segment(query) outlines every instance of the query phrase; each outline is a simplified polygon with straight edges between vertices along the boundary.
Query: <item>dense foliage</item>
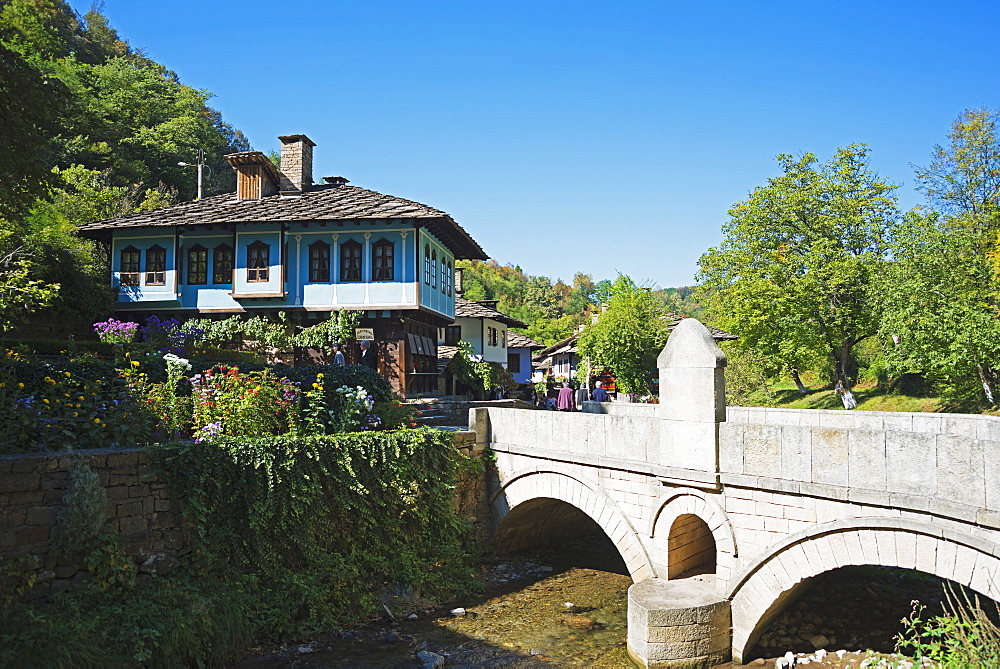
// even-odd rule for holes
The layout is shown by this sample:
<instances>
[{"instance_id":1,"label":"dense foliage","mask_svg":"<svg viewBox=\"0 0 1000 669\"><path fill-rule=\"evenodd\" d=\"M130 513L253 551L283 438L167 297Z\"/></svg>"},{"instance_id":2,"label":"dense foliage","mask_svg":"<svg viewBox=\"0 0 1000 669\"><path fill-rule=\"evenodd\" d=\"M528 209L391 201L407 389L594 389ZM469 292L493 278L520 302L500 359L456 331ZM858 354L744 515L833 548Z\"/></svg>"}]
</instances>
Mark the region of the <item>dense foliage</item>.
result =
<instances>
[{"instance_id":1,"label":"dense foliage","mask_svg":"<svg viewBox=\"0 0 1000 669\"><path fill-rule=\"evenodd\" d=\"M385 602L399 614L432 599L471 586L473 573L468 523L452 513L452 490L467 461L452 446L450 433L425 429L289 438L222 437L211 441L170 443L155 447L151 458L186 508L195 550L174 573L137 582L132 561L117 569L108 548L95 563L91 579L55 596L52 606L11 609L0 615L0 664L7 666L217 666L239 658L252 643L278 642L284 634L305 634L332 629L373 613ZM66 515L87 548L104 527L89 514ZM88 494L87 471L79 472L82 484L66 508L100 508L78 500ZM408 598L390 597L390 590L409 593Z\"/></svg>"},{"instance_id":2,"label":"dense foliage","mask_svg":"<svg viewBox=\"0 0 1000 669\"><path fill-rule=\"evenodd\" d=\"M578 340L578 348L581 356L588 358L595 369L607 370L615 377L618 388L625 393L645 394L649 392L651 375L656 369L656 360L669 335L665 314L649 290L638 286L628 276L620 276L613 284L607 310L600 315L597 321L584 329Z\"/></svg>"},{"instance_id":3,"label":"dense foliage","mask_svg":"<svg viewBox=\"0 0 1000 669\"><path fill-rule=\"evenodd\" d=\"M108 312L111 302L107 284L107 261L97 246L72 234L80 224L195 197L196 174L177 162L191 162L198 148L205 150L208 167L206 182L208 194L231 191L235 177L223 158L224 154L249 148L245 138L207 104L210 94L182 84L175 74L123 40L96 8L80 16L63 0L7 0L0 4L0 116L5 130L0 134L0 314L0 329L9 330L30 314L48 307L61 318L92 318Z\"/></svg>"}]
</instances>

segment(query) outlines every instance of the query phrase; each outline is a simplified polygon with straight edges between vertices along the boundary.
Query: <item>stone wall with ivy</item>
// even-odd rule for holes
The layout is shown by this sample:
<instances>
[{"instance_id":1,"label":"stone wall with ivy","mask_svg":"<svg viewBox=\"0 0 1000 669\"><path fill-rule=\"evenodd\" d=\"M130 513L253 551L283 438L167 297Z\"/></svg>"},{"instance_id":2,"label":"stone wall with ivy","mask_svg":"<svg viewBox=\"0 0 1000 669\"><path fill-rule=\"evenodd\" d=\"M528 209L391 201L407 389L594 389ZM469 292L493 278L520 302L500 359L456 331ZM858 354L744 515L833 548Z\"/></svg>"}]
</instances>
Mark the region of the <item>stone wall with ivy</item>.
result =
<instances>
[{"instance_id":1,"label":"stone wall with ivy","mask_svg":"<svg viewBox=\"0 0 1000 669\"><path fill-rule=\"evenodd\" d=\"M96 474L107 498L107 518L110 529L121 537L125 553L140 572L163 573L192 546L175 496L160 479L150 462L150 454L142 449L79 450L73 453L41 453L0 456L0 558L0 582L12 570L34 572L34 585L23 595L27 599L36 599L61 590L87 575L85 555L65 549L66 537L61 536L59 517L65 507L71 468L84 463ZM487 492L482 467L461 472L455 494L455 511L475 525L477 540L482 543L488 540L490 532ZM482 459L485 446L476 444L475 432L454 433L455 448L472 459Z\"/></svg>"},{"instance_id":2,"label":"stone wall with ivy","mask_svg":"<svg viewBox=\"0 0 1000 669\"><path fill-rule=\"evenodd\" d=\"M31 599L64 589L86 573L83 563L84 556L60 549L65 538L60 536L59 515L70 480L70 470L77 464L86 464L96 473L107 496L107 516L111 529L120 534L127 555L138 563L139 571L163 568L188 547L180 523L181 517L171 500L166 485L160 481L148 461L148 454L140 449L81 450L74 453L44 453L0 456L0 561L16 561L21 567L35 570L35 584L26 596Z\"/></svg>"}]
</instances>

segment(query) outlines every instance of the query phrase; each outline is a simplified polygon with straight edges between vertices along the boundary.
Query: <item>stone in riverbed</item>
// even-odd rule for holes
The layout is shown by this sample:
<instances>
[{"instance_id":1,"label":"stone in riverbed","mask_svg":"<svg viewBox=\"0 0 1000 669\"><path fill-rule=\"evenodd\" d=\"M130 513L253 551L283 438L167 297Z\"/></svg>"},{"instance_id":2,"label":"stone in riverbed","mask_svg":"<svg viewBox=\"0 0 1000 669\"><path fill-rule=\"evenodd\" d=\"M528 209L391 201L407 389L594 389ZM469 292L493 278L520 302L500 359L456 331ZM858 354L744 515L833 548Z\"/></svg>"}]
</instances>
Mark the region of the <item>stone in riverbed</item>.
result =
<instances>
[{"instance_id":1,"label":"stone in riverbed","mask_svg":"<svg viewBox=\"0 0 1000 669\"><path fill-rule=\"evenodd\" d=\"M827 645L830 644L830 640L825 636L820 634L808 638L808 642L812 644L815 649L819 649L823 648Z\"/></svg>"},{"instance_id":2,"label":"stone in riverbed","mask_svg":"<svg viewBox=\"0 0 1000 669\"><path fill-rule=\"evenodd\" d=\"M588 617L580 615L567 615L562 617L562 623L568 627L575 629L587 630L596 629L600 624Z\"/></svg>"},{"instance_id":3,"label":"stone in riverbed","mask_svg":"<svg viewBox=\"0 0 1000 669\"><path fill-rule=\"evenodd\" d=\"M437 667L445 665L445 659L443 656L427 651L423 650L416 653L415 656L423 665L424 669L433 669Z\"/></svg>"}]
</instances>

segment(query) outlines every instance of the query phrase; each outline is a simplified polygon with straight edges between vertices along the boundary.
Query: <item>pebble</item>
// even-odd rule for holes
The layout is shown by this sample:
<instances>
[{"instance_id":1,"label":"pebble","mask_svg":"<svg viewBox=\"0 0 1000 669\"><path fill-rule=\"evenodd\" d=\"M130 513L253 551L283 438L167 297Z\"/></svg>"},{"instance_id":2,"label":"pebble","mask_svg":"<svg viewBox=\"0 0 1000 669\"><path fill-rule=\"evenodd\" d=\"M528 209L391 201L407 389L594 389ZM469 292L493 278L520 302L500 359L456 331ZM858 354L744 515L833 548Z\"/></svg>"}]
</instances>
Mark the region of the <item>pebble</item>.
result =
<instances>
[{"instance_id":1,"label":"pebble","mask_svg":"<svg viewBox=\"0 0 1000 669\"><path fill-rule=\"evenodd\" d=\"M445 663L445 658L440 655L427 651L423 650L416 653L415 656L423 665L424 669L432 669L436 667L443 666Z\"/></svg>"},{"instance_id":2,"label":"pebble","mask_svg":"<svg viewBox=\"0 0 1000 669\"><path fill-rule=\"evenodd\" d=\"M313 648L308 646L300 646L297 648L297 652L301 654L308 654L313 652Z\"/></svg>"},{"instance_id":3,"label":"pebble","mask_svg":"<svg viewBox=\"0 0 1000 669\"><path fill-rule=\"evenodd\" d=\"M408 621L409 620L414 620L418 619L418 615L416 613L412 613L407 616Z\"/></svg>"},{"instance_id":4,"label":"pebble","mask_svg":"<svg viewBox=\"0 0 1000 669\"><path fill-rule=\"evenodd\" d=\"M453 616L460 617L464 617L467 612L465 608L459 607L451 610L450 612Z\"/></svg>"}]
</instances>

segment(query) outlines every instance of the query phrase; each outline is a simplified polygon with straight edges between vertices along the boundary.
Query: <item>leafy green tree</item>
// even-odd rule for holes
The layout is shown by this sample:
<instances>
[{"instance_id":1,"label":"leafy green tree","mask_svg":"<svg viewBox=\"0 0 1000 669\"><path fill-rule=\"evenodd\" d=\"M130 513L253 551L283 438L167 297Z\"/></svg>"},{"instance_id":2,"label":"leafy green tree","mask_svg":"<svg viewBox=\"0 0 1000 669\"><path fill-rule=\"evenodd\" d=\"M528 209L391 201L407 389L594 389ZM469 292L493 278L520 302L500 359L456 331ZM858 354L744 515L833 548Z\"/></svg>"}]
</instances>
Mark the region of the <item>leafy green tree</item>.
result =
<instances>
[{"instance_id":1,"label":"leafy green tree","mask_svg":"<svg viewBox=\"0 0 1000 669\"><path fill-rule=\"evenodd\" d=\"M1000 357L1000 312L996 296L997 276L981 243L982 235L967 219L973 214L951 217L934 212L916 210L907 214L899 228L893 248L894 262L883 276L883 297L881 332L884 338L896 342L888 350L899 371L920 370L942 384L945 397L954 407L979 408L995 404L994 393L998 379L996 365Z\"/></svg>"},{"instance_id":2,"label":"leafy green tree","mask_svg":"<svg viewBox=\"0 0 1000 669\"><path fill-rule=\"evenodd\" d=\"M933 206L944 213L953 215L964 214L966 222L981 230L995 230L1000 222L998 215L1000 211L1000 111L984 109L965 110L953 123L949 135L948 147L936 145L933 150L930 164L926 167L914 166L918 186Z\"/></svg>"},{"instance_id":3,"label":"leafy green tree","mask_svg":"<svg viewBox=\"0 0 1000 669\"><path fill-rule=\"evenodd\" d=\"M821 166L813 154L807 153L797 159L784 153L775 158L784 172L753 191L748 199L732 206L729 222L723 227L724 242L701 256L699 278L715 324L739 336L739 346L751 348L773 363L772 371L790 373L798 381L798 371L823 367L830 369L845 408L857 406L851 390L852 350L859 342L877 333L878 315L874 280L885 264L891 230L898 217L894 188L868 169L868 148L860 144L839 149L831 160Z\"/></svg>"},{"instance_id":4,"label":"leafy green tree","mask_svg":"<svg viewBox=\"0 0 1000 669\"><path fill-rule=\"evenodd\" d=\"M584 328L577 342L580 355L589 357L594 367L605 367L614 374L617 386L625 393L645 393L649 391L650 376L656 368L656 359L667 339L669 333L663 315L649 289L638 286L627 276L619 275L612 287L612 291L607 310L599 315L598 321Z\"/></svg>"},{"instance_id":5,"label":"leafy green tree","mask_svg":"<svg viewBox=\"0 0 1000 669\"><path fill-rule=\"evenodd\" d=\"M31 278L32 263L21 247L10 248L9 236L0 233L0 331L6 331L24 321L32 312L53 302L60 288L58 284L44 284Z\"/></svg>"}]
</instances>

